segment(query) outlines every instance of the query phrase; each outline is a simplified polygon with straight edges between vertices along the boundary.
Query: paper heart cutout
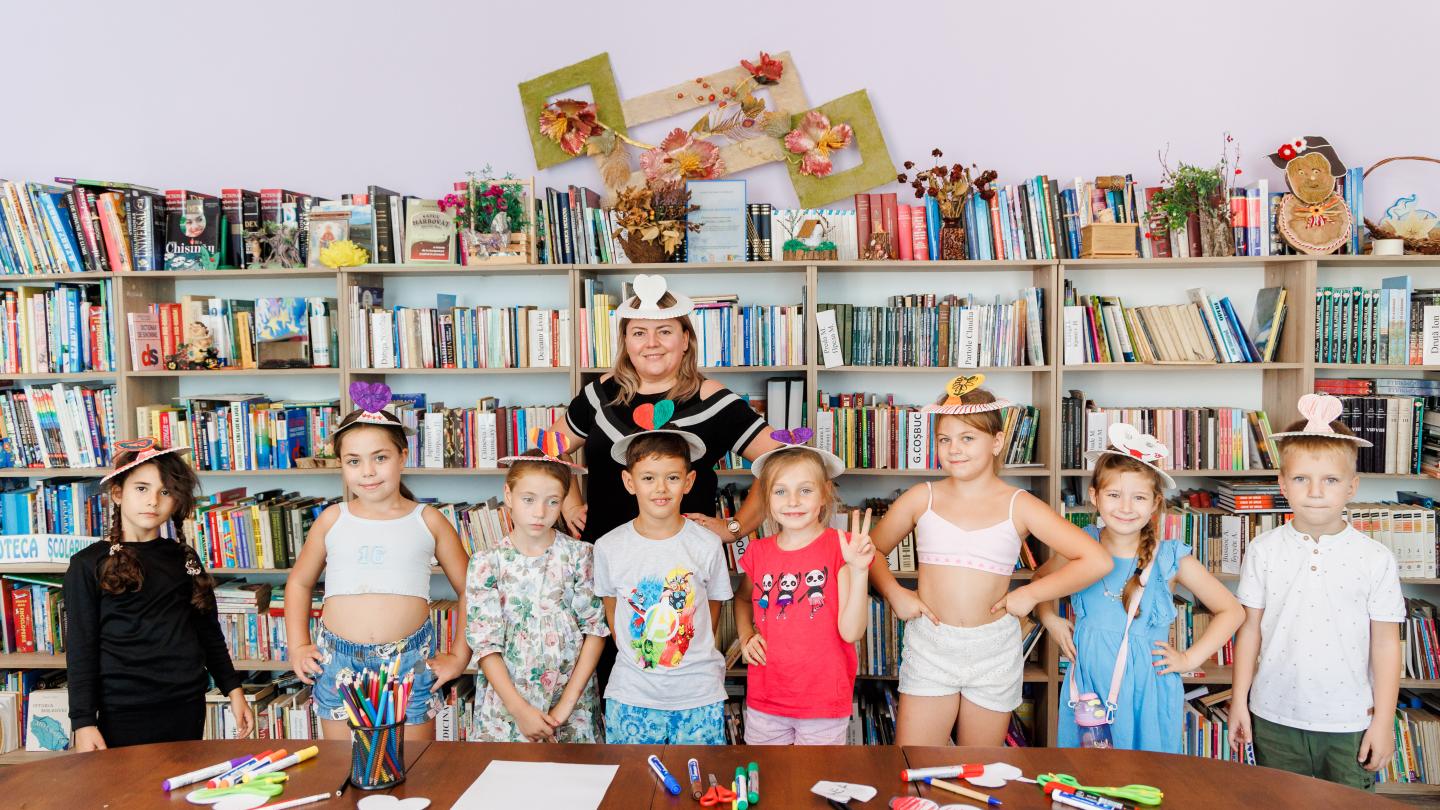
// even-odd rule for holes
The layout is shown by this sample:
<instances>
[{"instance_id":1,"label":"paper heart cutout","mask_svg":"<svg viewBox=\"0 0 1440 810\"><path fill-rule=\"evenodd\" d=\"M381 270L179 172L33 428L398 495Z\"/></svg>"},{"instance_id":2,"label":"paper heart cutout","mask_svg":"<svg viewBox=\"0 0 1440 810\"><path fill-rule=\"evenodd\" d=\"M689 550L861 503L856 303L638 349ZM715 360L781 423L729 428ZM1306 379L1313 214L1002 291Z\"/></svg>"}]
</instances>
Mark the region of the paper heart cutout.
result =
<instances>
[{"instance_id":1,"label":"paper heart cutout","mask_svg":"<svg viewBox=\"0 0 1440 810\"><path fill-rule=\"evenodd\" d=\"M667 284L664 276L638 274L631 283L637 299L636 309L645 310L652 310L659 309L659 302L661 298L667 291Z\"/></svg>"},{"instance_id":2,"label":"paper heart cutout","mask_svg":"<svg viewBox=\"0 0 1440 810\"><path fill-rule=\"evenodd\" d=\"M654 428L657 429L668 423L675 411L675 405L673 401L668 399L664 399L655 403L654 410Z\"/></svg>"},{"instance_id":3,"label":"paper heart cutout","mask_svg":"<svg viewBox=\"0 0 1440 810\"><path fill-rule=\"evenodd\" d=\"M359 800L356 806L362 810L424 810L432 803L429 798L415 797L401 799L387 795L370 795Z\"/></svg>"},{"instance_id":4,"label":"paper heart cutout","mask_svg":"<svg viewBox=\"0 0 1440 810\"><path fill-rule=\"evenodd\" d=\"M387 384L378 382L374 383L358 381L350 383L349 391L352 401L356 407L367 413L378 413L390 404L391 398L391 389Z\"/></svg>"},{"instance_id":5,"label":"paper heart cutout","mask_svg":"<svg viewBox=\"0 0 1440 810\"><path fill-rule=\"evenodd\" d=\"M840 782L819 781L811 788L812 792L823 797L837 800L843 802L854 800L864 803L870 801L877 794L877 790L872 786Z\"/></svg>"},{"instance_id":6,"label":"paper heart cutout","mask_svg":"<svg viewBox=\"0 0 1440 810\"><path fill-rule=\"evenodd\" d=\"M1018 768L1007 763L989 763L981 776L967 778L968 781L977 786L992 788L1001 788L1010 781L1023 777L1022 771Z\"/></svg>"},{"instance_id":7,"label":"paper heart cutout","mask_svg":"<svg viewBox=\"0 0 1440 810\"><path fill-rule=\"evenodd\" d=\"M650 403L645 403L633 409L632 418L636 425L645 430L653 430L655 427L655 406Z\"/></svg>"},{"instance_id":8,"label":"paper heart cutout","mask_svg":"<svg viewBox=\"0 0 1440 810\"><path fill-rule=\"evenodd\" d=\"M891 810L938 810L939 805L932 800L922 797L902 796L892 798L888 805Z\"/></svg>"},{"instance_id":9,"label":"paper heart cutout","mask_svg":"<svg viewBox=\"0 0 1440 810\"><path fill-rule=\"evenodd\" d=\"M1112 447L1149 464L1169 456L1168 448L1151 435L1142 433L1130 424L1117 422L1111 425L1107 431Z\"/></svg>"},{"instance_id":10,"label":"paper heart cutout","mask_svg":"<svg viewBox=\"0 0 1440 810\"><path fill-rule=\"evenodd\" d=\"M1343 409L1342 404L1338 398L1328 394L1311 393L1302 396L1299 401L1298 406L1300 412L1308 421L1302 431L1312 433L1334 433L1331 423L1339 417Z\"/></svg>"}]
</instances>

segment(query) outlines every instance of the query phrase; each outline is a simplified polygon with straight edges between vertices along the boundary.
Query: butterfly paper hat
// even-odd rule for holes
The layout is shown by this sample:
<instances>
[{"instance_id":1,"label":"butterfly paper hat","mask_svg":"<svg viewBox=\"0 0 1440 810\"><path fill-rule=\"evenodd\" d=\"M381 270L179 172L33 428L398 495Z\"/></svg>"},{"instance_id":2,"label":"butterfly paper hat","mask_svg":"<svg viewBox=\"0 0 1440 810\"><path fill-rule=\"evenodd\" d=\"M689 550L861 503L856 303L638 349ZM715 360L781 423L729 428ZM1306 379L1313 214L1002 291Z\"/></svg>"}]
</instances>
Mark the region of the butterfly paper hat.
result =
<instances>
[{"instance_id":1,"label":"butterfly paper hat","mask_svg":"<svg viewBox=\"0 0 1440 810\"><path fill-rule=\"evenodd\" d=\"M113 441L112 448L116 453L116 460L123 462L100 480L102 484L111 479L134 467L148 462L159 456L171 453L180 453L191 452L192 448L185 446L162 448L156 438L147 436L129 440ZM125 461L121 456L126 453L134 453L133 457Z\"/></svg>"},{"instance_id":2,"label":"butterfly paper hat","mask_svg":"<svg viewBox=\"0 0 1440 810\"><path fill-rule=\"evenodd\" d=\"M1352 442L1361 447L1371 447L1373 443L1358 437L1337 433L1330 424L1341 416L1343 408L1341 401L1336 397L1328 394L1313 393L1303 395L1298 401L1298 409L1307 422L1301 430L1276 433L1271 434L1272 439L1279 440L1304 436Z\"/></svg>"},{"instance_id":3,"label":"butterfly paper hat","mask_svg":"<svg viewBox=\"0 0 1440 810\"><path fill-rule=\"evenodd\" d=\"M662 428L674 414L675 406L673 400L663 399L653 403L645 403L638 406L632 412L633 421L643 429L624 437L612 445L611 454L613 459L622 465L626 464L626 450L638 438L647 434L662 433L674 434L683 437L689 448L691 462L698 461L705 453L705 445L698 435L691 432L672 428Z\"/></svg>"},{"instance_id":4,"label":"butterfly paper hat","mask_svg":"<svg viewBox=\"0 0 1440 810\"><path fill-rule=\"evenodd\" d=\"M978 389L983 385L985 378L983 374L957 376L946 385L945 397L940 403L922 406L922 412L949 414L972 414L998 410L1014 405L1010 401L998 398L989 403L964 403L963 396Z\"/></svg>"},{"instance_id":5,"label":"butterfly paper hat","mask_svg":"<svg viewBox=\"0 0 1440 810\"><path fill-rule=\"evenodd\" d=\"M586 468L561 457L570 449L568 440L562 432L533 427L528 430L528 443L532 449L537 449L544 455L508 455L497 460L501 466L506 466L519 462L555 463L563 465L579 473L586 473Z\"/></svg>"},{"instance_id":6,"label":"butterfly paper hat","mask_svg":"<svg viewBox=\"0 0 1440 810\"><path fill-rule=\"evenodd\" d=\"M350 396L357 410L358 415L332 432L332 441L342 431L360 425L370 425L399 428L408 436L415 434L415 430L405 425L393 414L385 410L390 404L392 397L391 389L386 383L351 382L349 389Z\"/></svg>"},{"instance_id":7,"label":"butterfly paper hat","mask_svg":"<svg viewBox=\"0 0 1440 810\"><path fill-rule=\"evenodd\" d=\"M667 307L662 307L659 302L667 291L667 282L663 276L639 274L632 281L631 286L635 294L623 302L615 311L616 318L624 319L663 320L682 317L692 312L694 308L693 301L688 297L675 291L669 291L676 303Z\"/></svg>"},{"instance_id":8,"label":"butterfly paper hat","mask_svg":"<svg viewBox=\"0 0 1440 810\"><path fill-rule=\"evenodd\" d=\"M790 430L775 430L770 433L770 437L781 443L781 446L765 452L753 460L751 470L755 477L759 478L766 463L774 454L791 449L800 449L816 454L819 458L828 477L834 478L842 474L846 468L844 461L831 452L811 446L807 444L814 435L812 429L801 427Z\"/></svg>"},{"instance_id":9,"label":"butterfly paper hat","mask_svg":"<svg viewBox=\"0 0 1440 810\"><path fill-rule=\"evenodd\" d=\"M1170 455L1168 448L1153 436L1141 433L1130 424L1117 422L1110 425L1108 429L1108 436L1111 447L1106 449L1087 451L1085 457L1087 461L1094 462L1104 455L1115 455L1129 458L1138 461L1156 472L1163 480L1165 489L1176 489L1177 485L1174 478L1156 464Z\"/></svg>"}]
</instances>

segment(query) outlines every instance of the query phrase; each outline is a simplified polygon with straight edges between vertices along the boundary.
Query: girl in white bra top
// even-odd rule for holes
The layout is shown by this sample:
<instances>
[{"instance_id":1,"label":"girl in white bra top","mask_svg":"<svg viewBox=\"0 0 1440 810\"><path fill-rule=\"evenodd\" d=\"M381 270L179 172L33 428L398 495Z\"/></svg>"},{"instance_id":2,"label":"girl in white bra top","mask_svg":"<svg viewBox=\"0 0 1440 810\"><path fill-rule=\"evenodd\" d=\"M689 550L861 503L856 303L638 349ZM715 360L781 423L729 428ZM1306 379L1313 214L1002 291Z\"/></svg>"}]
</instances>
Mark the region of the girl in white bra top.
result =
<instances>
[{"instance_id":1,"label":"girl in white bra top","mask_svg":"<svg viewBox=\"0 0 1440 810\"><path fill-rule=\"evenodd\" d=\"M1113 564L1084 533L1027 492L1010 487L998 476L998 458L1004 450L1004 424L999 411L1009 404L978 388L982 375L953 379L940 402L925 409L938 414L933 427L939 459L947 480L913 486L893 503L871 534L878 560L871 566L871 580L906 625L899 677L900 702L895 742L904 745L949 745L953 734L957 745L1002 745L1012 711L1020 703L1023 669L1018 617L1028 614L1038 601L1054 599L1082 589L1108 572ZM1008 591L1010 578L1017 564L1022 538L1030 533L1070 560L1056 575ZM882 558L913 530L917 537L920 594L898 584ZM987 525L974 528L958 525L959 516L973 516L969 521ZM997 522L991 518L1003 504L1006 516Z\"/></svg>"},{"instance_id":2,"label":"girl in white bra top","mask_svg":"<svg viewBox=\"0 0 1440 810\"><path fill-rule=\"evenodd\" d=\"M406 735L409 739L434 739L434 715L440 701L434 690L461 675L470 656L462 622L456 622L450 652L442 654L429 615L431 560L437 559L457 593L462 593L468 560L456 532L439 511L415 502L400 478L407 454L406 431L395 416L385 411L391 397L387 386L356 382L350 390L358 409L345 417L332 435L349 501L330 506L316 520L286 582L286 626L291 667L304 682L310 683L326 739L348 739L348 711L338 688L365 670L389 669L414 681L405 713ZM309 630L311 595L322 570L326 576L321 633L312 641Z\"/></svg>"}]
</instances>

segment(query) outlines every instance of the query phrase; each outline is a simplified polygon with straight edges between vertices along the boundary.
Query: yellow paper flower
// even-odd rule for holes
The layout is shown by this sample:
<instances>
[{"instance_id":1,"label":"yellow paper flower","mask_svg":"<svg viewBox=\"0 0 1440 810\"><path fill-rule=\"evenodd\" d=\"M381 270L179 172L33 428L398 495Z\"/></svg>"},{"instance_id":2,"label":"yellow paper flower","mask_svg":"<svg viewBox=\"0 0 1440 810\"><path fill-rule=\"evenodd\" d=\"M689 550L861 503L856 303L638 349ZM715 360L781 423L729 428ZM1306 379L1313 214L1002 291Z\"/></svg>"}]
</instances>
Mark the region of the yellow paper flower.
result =
<instances>
[{"instance_id":1,"label":"yellow paper flower","mask_svg":"<svg viewBox=\"0 0 1440 810\"><path fill-rule=\"evenodd\" d=\"M318 258L321 264L332 269L357 266L366 264L369 260L369 254L364 248L349 240L339 240L332 243L320 251Z\"/></svg>"}]
</instances>

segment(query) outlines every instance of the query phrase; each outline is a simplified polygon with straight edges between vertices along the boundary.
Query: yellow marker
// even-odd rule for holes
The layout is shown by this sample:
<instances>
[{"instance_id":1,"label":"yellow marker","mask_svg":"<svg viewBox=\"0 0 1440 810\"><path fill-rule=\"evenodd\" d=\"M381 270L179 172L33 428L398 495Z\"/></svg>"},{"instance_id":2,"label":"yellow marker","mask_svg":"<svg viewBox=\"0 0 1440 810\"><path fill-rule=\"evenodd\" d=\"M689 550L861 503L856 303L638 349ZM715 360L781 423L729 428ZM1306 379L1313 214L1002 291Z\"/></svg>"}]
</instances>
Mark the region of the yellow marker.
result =
<instances>
[{"instance_id":1,"label":"yellow marker","mask_svg":"<svg viewBox=\"0 0 1440 810\"><path fill-rule=\"evenodd\" d=\"M298 751L282 759L272 762L253 772L245 774L241 781L248 782L262 775L276 771L280 771L293 765L309 760L318 754L318 746L312 746Z\"/></svg>"}]
</instances>

